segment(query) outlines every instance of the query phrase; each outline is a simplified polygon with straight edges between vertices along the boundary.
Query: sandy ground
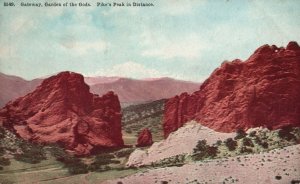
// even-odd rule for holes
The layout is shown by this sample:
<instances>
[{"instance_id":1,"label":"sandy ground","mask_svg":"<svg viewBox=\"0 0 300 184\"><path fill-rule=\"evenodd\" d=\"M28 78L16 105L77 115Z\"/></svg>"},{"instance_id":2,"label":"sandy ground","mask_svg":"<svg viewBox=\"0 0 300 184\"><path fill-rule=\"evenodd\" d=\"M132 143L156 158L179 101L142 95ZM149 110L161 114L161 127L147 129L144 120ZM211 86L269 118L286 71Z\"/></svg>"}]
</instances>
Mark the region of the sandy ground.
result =
<instances>
[{"instance_id":1,"label":"sandy ground","mask_svg":"<svg viewBox=\"0 0 300 184\"><path fill-rule=\"evenodd\" d=\"M293 180L300 181L300 145L294 145L281 149L271 150L270 152L232 157L224 159L219 159L203 162L198 162L190 164L187 164L181 167L157 168L159 169L148 170L142 173L138 173L121 179L106 181L105 184L109 184L116 183L120 181L124 184L131 184L144 183L142 184L162 183L162 181L166 181L169 183L206 183L210 184L225 183L259 184L289 184Z\"/></svg>"},{"instance_id":2,"label":"sandy ground","mask_svg":"<svg viewBox=\"0 0 300 184\"><path fill-rule=\"evenodd\" d=\"M135 166L148 165L152 162L158 161L162 159L171 157L176 155L185 154L191 154L196 146L198 141L202 139L206 140L208 144L212 144L219 140L224 140L230 137L233 137L237 134L233 133L224 133L216 132L213 130L203 126L196 122L192 122L188 123L183 127L182 127L175 132L171 133L167 139L153 144L149 149L145 150L141 150L137 149L131 154L127 163L127 166Z\"/></svg>"}]
</instances>

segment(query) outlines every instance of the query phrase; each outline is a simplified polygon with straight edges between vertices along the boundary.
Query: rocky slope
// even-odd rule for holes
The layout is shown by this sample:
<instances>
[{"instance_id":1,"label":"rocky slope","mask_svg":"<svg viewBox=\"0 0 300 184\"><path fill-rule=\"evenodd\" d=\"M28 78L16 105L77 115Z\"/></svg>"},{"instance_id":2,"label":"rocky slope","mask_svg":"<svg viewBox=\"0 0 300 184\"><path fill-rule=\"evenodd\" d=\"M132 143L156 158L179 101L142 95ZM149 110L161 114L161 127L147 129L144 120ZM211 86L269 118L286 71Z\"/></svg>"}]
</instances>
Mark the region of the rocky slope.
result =
<instances>
[{"instance_id":1,"label":"rocky slope","mask_svg":"<svg viewBox=\"0 0 300 184\"><path fill-rule=\"evenodd\" d=\"M154 141L159 141L163 139L162 119L163 117L163 109L165 100L163 99L143 104L133 105L126 107L122 109L122 129L124 130L125 134L133 135L134 137L138 136L138 133L142 130L146 128L150 130L152 134L152 137ZM137 138L134 138L134 142L135 140Z\"/></svg>"},{"instance_id":2,"label":"rocky slope","mask_svg":"<svg viewBox=\"0 0 300 184\"><path fill-rule=\"evenodd\" d=\"M272 129L277 129L289 125L296 126L300 126L300 46L295 42L290 42L286 48L266 45L260 47L244 62L238 59L231 62L225 62L211 74L211 76L201 85L200 90L192 94L184 93L168 100L165 105L164 118L164 134L166 138L172 132L176 130L188 121L193 119L208 127L221 132L231 132L240 129L246 129L263 126Z\"/></svg>"},{"instance_id":3,"label":"rocky slope","mask_svg":"<svg viewBox=\"0 0 300 184\"><path fill-rule=\"evenodd\" d=\"M207 140L207 143L211 145L218 140L224 140L228 138L232 138L235 137L236 133L220 133L208 128L203 126L198 123L194 122L188 122L185 126L180 128L175 132L174 132L166 139L159 142L155 142L149 149L145 150L137 149L131 154L127 163L127 166L133 166L135 167L145 165L150 165L161 160L179 155L192 154L193 150L196 146L198 141L203 139Z\"/></svg>"},{"instance_id":4,"label":"rocky slope","mask_svg":"<svg viewBox=\"0 0 300 184\"><path fill-rule=\"evenodd\" d=\"M121 130L121 121L120 104L117 96L113 92L109 92L101 97L100 97L89 92L89 86L85 84L83 76L79 74L70 72L62 72L43 81L41 85L37 87L35 91L17 99L13 102L8 103L4 108L0 110L0 123L4 126L12 130L21 137L26 140L41 143L59 143L67 149L73 151L79 155L87 155L102 148L123 146Z\"/></svg>"}]
</instances>

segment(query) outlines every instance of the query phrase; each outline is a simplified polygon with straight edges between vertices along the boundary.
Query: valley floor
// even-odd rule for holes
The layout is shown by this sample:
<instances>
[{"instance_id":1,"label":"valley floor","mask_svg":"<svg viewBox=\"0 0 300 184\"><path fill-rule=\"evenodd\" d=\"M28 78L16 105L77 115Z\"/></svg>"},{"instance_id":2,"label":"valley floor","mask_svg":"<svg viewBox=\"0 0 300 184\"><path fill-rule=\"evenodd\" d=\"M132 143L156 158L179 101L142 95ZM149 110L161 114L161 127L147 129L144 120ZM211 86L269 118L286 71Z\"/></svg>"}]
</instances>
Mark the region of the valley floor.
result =
<instances>
[{"instance_id":1,"label":"valley floor","mask_svg":"<svg viewBox=\"0 0 300 184\"><path fill-rule=\"evenodd\" d=\"M115 170L111 170L103 172L90 172L86 174L82 174L70 176L60 163L52 160L46 160L39 164L29 167L25 167L21 162L13 161L9 167L0 172L0 183L26 183L59 184L94 183L117 184L137 184L141 183L145 184L164 183L182 183L186 184L190 183L213 184L223 183L260 184L300 184L300 144L279 149L269 150L271 151L255 154L243 155L219 159L200 161L186 164L181 167L147 168ZM15 170L12 172L12 167Z\"/></svg>"},{"instance_id":2,"label":"valley floor","mask_svg":"<svg viewBox=\"0 0 300 184\"><path fill-rule=\"evenodd\" d=\"M145 171L120 179L106 181L105 184L114 184L122 182L124 184L134 184L141 183L145 184L160 183L204 183L212 184L221 183L231 183L254 184L286 184L293 183L297 184L300 183L300 144L279 149L271 150L272 151L256 154L244 155L213 160L202 162L197 162L185 165L181 167L175 167L159 168Z\"/></svg>"}]
</instances>

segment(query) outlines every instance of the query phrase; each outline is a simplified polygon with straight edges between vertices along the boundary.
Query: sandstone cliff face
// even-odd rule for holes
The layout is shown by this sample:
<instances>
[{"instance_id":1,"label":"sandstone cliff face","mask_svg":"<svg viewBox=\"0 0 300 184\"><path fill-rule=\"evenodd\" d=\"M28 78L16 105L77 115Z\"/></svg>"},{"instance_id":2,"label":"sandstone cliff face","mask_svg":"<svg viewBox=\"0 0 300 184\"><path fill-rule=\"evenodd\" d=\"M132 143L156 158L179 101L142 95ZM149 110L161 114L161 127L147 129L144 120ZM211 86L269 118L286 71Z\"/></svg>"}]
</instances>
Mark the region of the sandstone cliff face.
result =
<instances>
[{"instance_id":1,"label":"sandstone cliff face","mask_svg":"<svg viewBox=\"0 0 300 184\"><path fill-rule=\"evenodd\" d=\"M300 126L300 46L295 42L290 42L286 48L278 48L274 46L265 45L257 49L252 56L244 62L237 60L224 63L212 73L210 77L201 85L200 89L191 95L184 93L168 100L165 105L164 118L164 133L166 138L172 132L176 130L188 121L193 119L208 127L221 132L232 132L238 129L242 129L246 130L253 127L266 127L270 129L276 129L287 125Z\"/></svg>"},{"instance_id":2,"label":"sandstone cliff face","mask_svg":"<svg viewBox=\"0 0 300 184\"><path fill-rule=\"evenodd\" d=\"M152 135L149 129L146 128L142 130L139 134L136 146L138 147L142 147L149 146L153 144Z\"/></svg>"},{"instance_id":3,"label":"sandstone cliff face","mask_svg":"<svg viewBox=\"0 0 300 184\"><path fill-rule=\"evenodd\" d=\"M113 92L109 92L101 97L99 97L89 92L89 86L84 83L84 79L82 75L70 72L64 72L44 80L42 84L33 92L19 98L13 102L7 104L0 112L0 121L3 126L10 128L21 137L27 140L40 143L59 143L69 150L75 151L77 155L85 155L104 147L118 147L123 145L121 130L121 121L120 104L117 96Z\"/></svg>"}]
</instances>

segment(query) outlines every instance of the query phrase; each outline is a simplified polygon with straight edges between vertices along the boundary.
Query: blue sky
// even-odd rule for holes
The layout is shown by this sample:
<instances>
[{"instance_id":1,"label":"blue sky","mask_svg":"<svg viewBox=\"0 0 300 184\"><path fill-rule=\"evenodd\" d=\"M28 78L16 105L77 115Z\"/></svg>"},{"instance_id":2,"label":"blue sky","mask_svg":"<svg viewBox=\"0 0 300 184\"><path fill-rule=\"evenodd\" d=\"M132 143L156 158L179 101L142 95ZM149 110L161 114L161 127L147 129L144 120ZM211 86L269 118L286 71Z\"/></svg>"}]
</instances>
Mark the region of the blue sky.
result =
<instances>
[{"instance_id":1,"label":"blue sky","mask_svg":"<svg viewBox=\"0 0 300 184\"><path fill-rule=\"evenodd\" d=\"M288 42L292 40L300 42L300 1L296 0L184 0L147 1L154 3L155 7L123 7L119 8L109 7L83 7L79 8L47 7L40 8L18 7L8 8L3 6L3 0L0 0L0 72L20 76L26 79L31 79L52 74L66 70L79 72L87 76L120 76L136 78L171 77L185 80L202 81L209 76L211 72L225 60L232 60L238 58L245 60L253 53L256 48L264 44L275 44L279 46L286 46ZM88 0L94 6L96 1ZM24 0L23 2L40 2ZM101 2L114 2L106 0Z\"/></svg>"}]
</instances>

